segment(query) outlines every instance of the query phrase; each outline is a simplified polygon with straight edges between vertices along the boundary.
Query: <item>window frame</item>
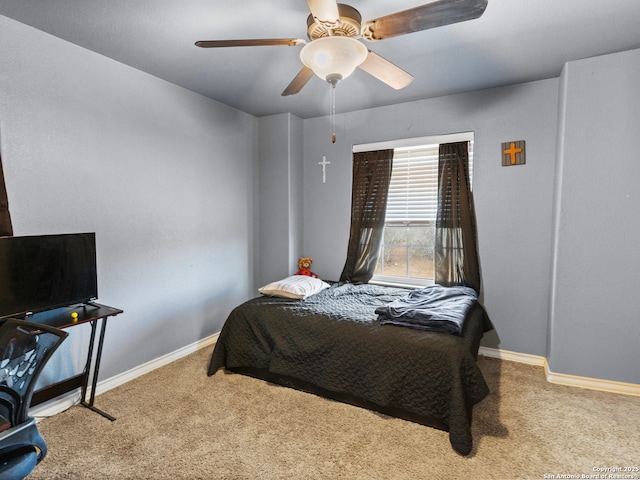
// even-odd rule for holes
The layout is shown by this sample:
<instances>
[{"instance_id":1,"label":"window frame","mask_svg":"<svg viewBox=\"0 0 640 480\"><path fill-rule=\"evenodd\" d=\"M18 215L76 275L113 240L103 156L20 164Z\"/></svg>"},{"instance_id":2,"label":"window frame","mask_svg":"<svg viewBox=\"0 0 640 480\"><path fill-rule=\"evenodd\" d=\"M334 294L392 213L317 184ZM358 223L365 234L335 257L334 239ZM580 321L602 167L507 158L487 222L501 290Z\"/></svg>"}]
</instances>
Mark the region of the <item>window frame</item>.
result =
<instances>
[{"instance_id":1,"label":"window frame","mask_svg":"<svg viewBox=\"0 0 640 480\"><path fill-rule=\"evenodd\" d=\"M355 145L351 148L354 153L358 152L379 150L383 149L406 150L410 148L417 149L429 145L438 145L442 143L450 143L464 141L470 141L469 156L469 170L471 185L473 184L473 149L475 138L475 132L470 131L458 133L428 136L394 140L367 144ZM405 276L401 277L386 275L374 274L369 283L414 288L418 288L434 284L434 278L421 278ZM383 234L381 249L384 249L384 232ZM409 264L407 264L407 275L409 272ZM412 248L408 244L407 249Z\"/></svg>"}]
</instances>

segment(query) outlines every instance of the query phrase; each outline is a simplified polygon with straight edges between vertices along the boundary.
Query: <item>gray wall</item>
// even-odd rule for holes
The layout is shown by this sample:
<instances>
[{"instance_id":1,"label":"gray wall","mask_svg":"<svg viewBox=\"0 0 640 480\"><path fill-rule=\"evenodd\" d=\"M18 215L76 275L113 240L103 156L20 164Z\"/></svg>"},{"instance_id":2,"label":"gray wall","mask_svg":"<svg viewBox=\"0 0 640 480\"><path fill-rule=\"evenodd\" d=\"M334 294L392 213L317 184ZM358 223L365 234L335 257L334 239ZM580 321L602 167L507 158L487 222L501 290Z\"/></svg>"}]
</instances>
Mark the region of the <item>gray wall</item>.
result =
<instances>
[{"instance_id":1,"label":"gray wall","mask_svg":"<svg viewBox=\"0 0 640 480\"><path fill-rule=\"evenodd\" d=\"M302 120L292 114L282 114L260 118L258 184L259 211L260 265L257 282L259 287L269 282L294 274L297 270L297 260L302 248L302 206L303 202L302 179Z\"/></svg>"},{"instance_id":2,"label":"gray wall","mask_svg":"<svg viewBox=\"0 0 640 480\"><path fill-rule=\"evenodd\" d=\"M634 241L639 235L640 135L640 50L568 63L561 78L432 99L338 115L338 141L334 146L329 142L327 117L305 120L304 157L304 250L314 258L314 270L326 278L338 279L345 259L350 217L351 145L396 139L468 131L475 131L474 190L483 281L483 301L496 329L483 339L484 346L546 357L552 372L640 384L640 331L634 300L639 278L640 255ZM501 142L525 139L527 164L523 166L501 167ZM331 162L327 184L322 184L319 162L324 154Z\"/></svg>"},{"instance_id":3,"label":"gray wall","mask_svg":"<svg viewBox=\"0 0 640 480\"><path fill-rule=\"evenodd\" d=\"M122 308L125 313L109 321L100 379L106 379L218 332L231 308L253 294L254 210L254 181L258 124L256 118L0 16L0 144L15 235L92 231L97 233L98 277L100 302ZM72 337L47 367L47 371L65 373L83 365L85 327L71 328Z\"/></svg>"},{"instance_id":4,"label":"gray wall","mask_svg":"<svg viewBox=\"0 0 640 480\"><path fill-rule=\"evenodd\" d=\"M640 230L640 49L566 64L561 79L560 120L554 242L554 271L549 336L549 363L552 371L576 375L640 384L640 315L637 308L638 288L640 284L640 251L638 247Z\"/></svg>"},{"instance_id":5,"label":"gray wall","mask_svg":"<svg viewBox=\"0 0 640 480\"><path fill-rule=\"evenodd\" d=\"M546 355L546 346L551 243L553 182L555 150L558 81L554 79L502 88L475 92L338 115L338 139L335 145L330 143L326 118L305 120L305 203L304 248L314 259L315 271L325 278L338 279L344 263L349 230L352 145L387 140L469 131L475 131L474 164L474 193L478 223L479 246L484 286L484 303L497 329L486 339L487 345L529 354ZM501 167L501 142L526 139L527 164L523 166ZM322 185L321 170L317 164L324 154L329 161L327 183Z\"/></svg>"}]
</instances>

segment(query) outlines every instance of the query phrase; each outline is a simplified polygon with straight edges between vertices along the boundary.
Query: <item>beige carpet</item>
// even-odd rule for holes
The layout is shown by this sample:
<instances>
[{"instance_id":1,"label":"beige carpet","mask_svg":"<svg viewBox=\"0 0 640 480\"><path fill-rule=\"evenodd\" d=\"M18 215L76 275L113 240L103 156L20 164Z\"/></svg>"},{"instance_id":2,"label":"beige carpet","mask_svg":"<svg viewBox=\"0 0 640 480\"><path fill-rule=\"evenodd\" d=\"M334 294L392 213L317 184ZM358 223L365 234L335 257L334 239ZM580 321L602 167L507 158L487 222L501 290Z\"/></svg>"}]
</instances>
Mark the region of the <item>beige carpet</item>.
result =
<instances>
[{"instance_id":1,"label":"beige carpet","mask_svg":"<svg viewBox=\"0 0 640 480\"><path fill-rule=\"evenodd\" d=\"M97 397L95 405L118 418L113 423L80 405L38 423L49 446L49 454L28 478L33 479L414 479L534 479L597 475L596 468L640 466L640 398L554 385L545 381L542 368L483 357L478 360L493 393L474 408L474 451L466 458L452 451L447 433L239 375L219 372L211 378L205 375L211 348L206 348Z\"/></svg>"}]
</instances>

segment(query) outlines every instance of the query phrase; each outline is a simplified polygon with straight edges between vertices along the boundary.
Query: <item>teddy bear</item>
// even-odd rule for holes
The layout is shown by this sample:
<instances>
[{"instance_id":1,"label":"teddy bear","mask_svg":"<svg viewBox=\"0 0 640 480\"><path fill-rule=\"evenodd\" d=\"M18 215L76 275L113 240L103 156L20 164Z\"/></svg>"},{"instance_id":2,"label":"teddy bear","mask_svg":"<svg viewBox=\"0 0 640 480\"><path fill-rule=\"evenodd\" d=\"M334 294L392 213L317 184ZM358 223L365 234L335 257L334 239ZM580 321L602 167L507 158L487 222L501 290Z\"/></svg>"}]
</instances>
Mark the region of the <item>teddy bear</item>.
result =
<instances>
[{"instance_id":1,"label":"teddy bear","mask_svg":"<svg viewBox=\"0 0 640 480\"><path fill-rule=\"evenodd\" d=\"M312 258L306 257L300 257L298 263L299 271L294 275L300 275L312 277L314 278L318 278L318 275L312 272L310 269L312 262Z\"/></svg>"}]
</instances>

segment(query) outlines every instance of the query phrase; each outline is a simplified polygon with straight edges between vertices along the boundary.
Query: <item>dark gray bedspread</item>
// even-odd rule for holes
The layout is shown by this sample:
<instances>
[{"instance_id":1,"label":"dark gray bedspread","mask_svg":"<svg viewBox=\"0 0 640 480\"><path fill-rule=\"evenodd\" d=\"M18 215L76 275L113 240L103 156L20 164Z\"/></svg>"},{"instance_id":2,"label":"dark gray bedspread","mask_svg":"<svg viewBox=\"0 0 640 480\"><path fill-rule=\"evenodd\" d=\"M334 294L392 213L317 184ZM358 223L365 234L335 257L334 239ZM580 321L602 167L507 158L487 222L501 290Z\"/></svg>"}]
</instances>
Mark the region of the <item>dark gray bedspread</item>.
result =
<instances>
[{"instance_id":1,"label":"dark gray bedspread","mask_svg":"<svg viewBox=\"0 0 640 480\"><path fill-rule=\"evenodd\" d=\"M408 290L370 285L337 284L303 301L263 296L248 301L232 311L221 332L211 359L208 374L212 375L220 368L241 371L248 368L310 383L326 391L355 397L386 411L406 411L410 419L423 417L430 420L422 423L439 425L449 430L452 447L464 456L470 453L472 447L470 409L487 395L489 389L475 361L480 338L491 326L483 308L477 303L471 308L461 336L380 324L374 309L407 295Z\"/></svg>"}]
</instances>

